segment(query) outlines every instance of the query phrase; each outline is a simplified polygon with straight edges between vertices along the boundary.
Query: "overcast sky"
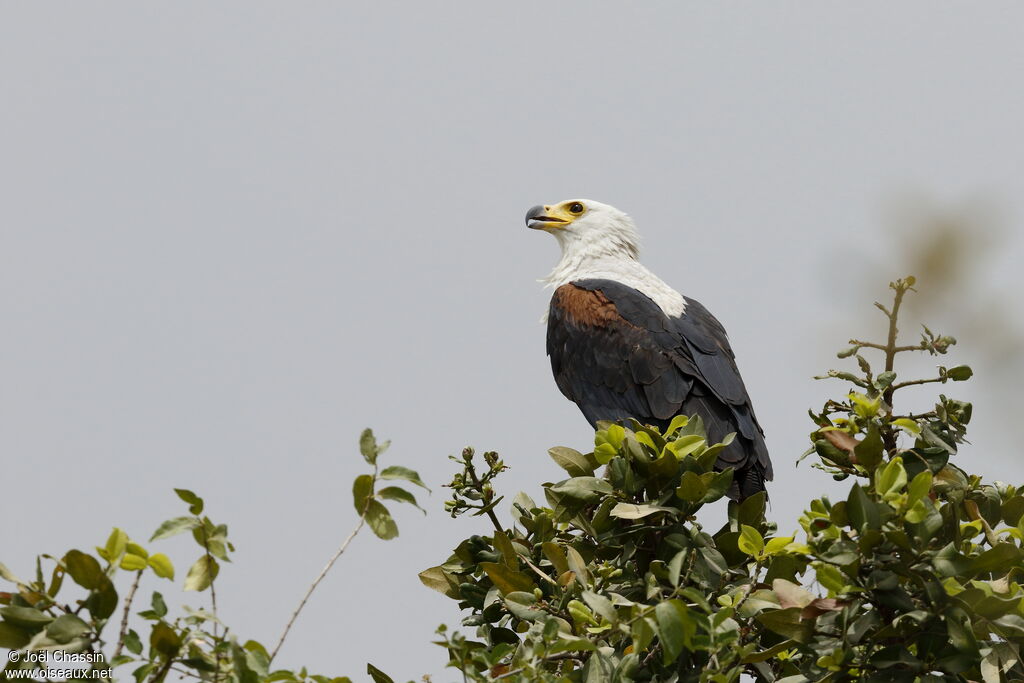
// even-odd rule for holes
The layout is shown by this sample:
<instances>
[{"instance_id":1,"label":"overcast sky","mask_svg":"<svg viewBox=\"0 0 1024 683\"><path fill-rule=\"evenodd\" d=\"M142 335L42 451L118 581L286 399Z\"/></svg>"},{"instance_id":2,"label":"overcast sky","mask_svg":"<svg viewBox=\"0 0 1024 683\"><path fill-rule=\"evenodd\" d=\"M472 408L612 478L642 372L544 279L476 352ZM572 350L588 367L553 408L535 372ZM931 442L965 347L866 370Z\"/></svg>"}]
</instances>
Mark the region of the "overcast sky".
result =
<instances>
[{"instance_id":1,"label":"overcast sky","mask_svg":"<svg viewBox=\"0 0 1024 683\"><path fill-rule=\"evenodd\" d=\"M349 483L365 467L354 446L365 425L394 441L385 461L417 468L434 490L427 515L399 510L400 539L384 543L367 534L357 539L301 617L278 663L364 680L367 659L402 681L428 673L448 682L444 650L429 644L438 623L458 624L456 604L419 585L417 571L443 561L460 538L490 530L482 519L447 520L441 508L452 455L466 445L499 450L512 468L499 488L539 495L540 482L562 478L545 449L592 446L590 428L551 380L540 319L550 295L537 282L558 259L554 239L523 226L527 207L573 197L596 198L633 214L644 239L644 260L663 279L710 308L726 325L775 462L772 517L789 533L809 495L846 490L806 464L793 468L811 428L805 412L842 388L812 381L849 337L883 330L870 305L913 259L899 245L927 243L930 229L902 230L905 214L967 215L968 234L987 237L965 290L933 282L942 330L961 339L951 363L974 363L977 381L943 391L976 401L973 442L958 462L973 471L1020 483L1024 467L1004 425L1020 416L1004 406L1022 373L1012 334L1023 327L1022 289L1024 6L1017 3L651 3L638 8L615 3L4 3L0 5L0 474L0 561L28 576L35 554L101 544L114 524L145 540L161 520L184 512L171 488L188 487L207 497L209 515L228 524L239 552L220 575L219 607L239 635L272 644L307 585L355 522ZM163 543L183 576L193 553L186 538Z\"/></svg>"}]
</instances>

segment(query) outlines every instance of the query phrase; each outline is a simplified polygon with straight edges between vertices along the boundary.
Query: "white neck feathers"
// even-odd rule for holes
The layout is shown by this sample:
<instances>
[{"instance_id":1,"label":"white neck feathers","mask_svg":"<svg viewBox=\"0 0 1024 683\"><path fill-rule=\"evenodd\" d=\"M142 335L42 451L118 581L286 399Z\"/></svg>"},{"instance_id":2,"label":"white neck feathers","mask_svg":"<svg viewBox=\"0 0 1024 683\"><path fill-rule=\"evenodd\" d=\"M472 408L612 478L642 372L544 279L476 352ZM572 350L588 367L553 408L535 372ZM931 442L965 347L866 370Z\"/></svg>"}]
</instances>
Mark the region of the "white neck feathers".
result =
<instances>
[{"instance_id":1,"label":"white neck feathers","mask_svg":"<svg viewBox=\"0 0 1024 683\"><path fill-rule=\"evenodd\" d=\"M618 215L602 216L602 224L577 232L553 230L562 251L561 259L549 275L541 281L548 287L555 288L576 280L589 279L609 279L638 290L653 300L668 317L678 317L685 311L685 301L681 295L670 287L638 261L639 252L637 236L631 220L624 214L617 211Z\"/></svg>"}]
</instances>

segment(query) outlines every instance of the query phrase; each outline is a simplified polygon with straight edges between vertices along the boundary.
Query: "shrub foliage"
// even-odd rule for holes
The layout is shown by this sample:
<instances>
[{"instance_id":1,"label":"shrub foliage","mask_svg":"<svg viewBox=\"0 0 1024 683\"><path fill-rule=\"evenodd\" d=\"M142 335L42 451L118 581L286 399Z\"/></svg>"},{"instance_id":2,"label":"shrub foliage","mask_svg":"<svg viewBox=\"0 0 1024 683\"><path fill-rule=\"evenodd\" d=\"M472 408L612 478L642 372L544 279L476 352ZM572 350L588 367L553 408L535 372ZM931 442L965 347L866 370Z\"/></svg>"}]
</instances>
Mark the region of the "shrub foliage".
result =
<instances>
[{"instance_id":1,"label":"shrub foliage","mask_svg":"<svg viewBox=\"0 0 1024 683\"><path fill-rule=\"evenodd\" d=\"M356 478L352 489L359 523L305 594L273 650L254 640L243 640L218 617L216 596L220 570L235 549L228 539L228 527L205 516L205 501L190 490L174 489L178 497L187 505L189 514L164 521L149 539L149 544L183 533L190 533L199 550L184 578L183 589L208 594L208 607L197 608L184 605L172 613L160 591L154 589L143 606L135 599L144 582L175 582L177 572L171 559L164 553L154 553L116 527L103 545L90 552L72 549L59 556L44 554L36 558L34 577L24 580L0 563L0 577L13 585L11 592L0 592L0 646L12 650L2 670L6 679L30 672L35 680L45 680L55 672L76 671L82 680L125 678L158 683L170 677L229 683L256 683L262 681L344 683L349 678L312 675L304 668L273 668L273 660L307 599L364 523L379 537L386 540L398 536L398 528L383 500L417 504L413 493L393 483L379 488L381 482L403 481L424 486L417 473L401 466L378 467L378 458L388 444L378 443L369 429L360 436L360 453L373 470ZM123 599L119 597L117 583L128 586Z\"/></svg>"},{"instance_id":2,"label":"shrub foliage","mask_svg":"<svg viewBox=\"0 0 1024 683\"><path fill-rule=\"evenodd\" d=\"M487 513L494 528L490 535L466 538L447 561L420 574L424 583L458 602L473 636L442 628L439 632L454 667L470 680L591 681L737 681L743 673L765 681L998 681L1024 678L1019 649L1024 642L1024 592L1021 588L1024 496L1016 486L985 482L949 461L965 438L972 405L940 394L932 409L916 414L896 410L895 394L908 386L968 380L968 366L940 367L933 378L897 377L894 360L903 352L946 354L956 340L924 330L919 343L900 345L897 326L900 304L915 282L909 278L892 283L893 303L877 305L889 321L885 342L855 341L838 356L856 361L857 371L830 371L826 377L841 380L848 390L815 413L811 450L818 468L852 484L844 500L813 499L800 519L801 537L779 536L766 520L763 493L728 507L727 522L717 531L707 532L694 517L701 507L723 499L733 473L712 468L721 445L707 443L699 416L677 418L664 433L637 423L600 425L591 454L560 447L549 452L569 478L545 485L542 505L519 493L512 504L512 525L504 528L495 514L492 480L505 466L495 453L484 454L485 474L477 475L473 450L464 450L446 509L453 515ZM880 354L879 371L867 359L868 351Z\"/></svg>"},{"instance_id":3,"label":"shrub foliage","mask_svg":"<svg viewBox=\"0 0 1024 683\"><path fill-rule=\"evenodd\" d=\"M420 573L423 583L457 602L464 615L461 630L439 628L439 641L463 681L732 682L744 675L763 681L1024 681L1020 652L1024 639L1024 491L1011 485L986 482L951 462L967 433L972 406L939 393L932 408L916 414L896 405L896 394L907 387L967 381L969 366L939 367L934 377L898 377L895 363L901 353L947 354L955 340L924 328L919 341L901 345L897 325L902 301L915 285L911 277L892 283L893 302L878 305L888 323L885 341L854 340L838 357L857 364L855 370L831 370L822 377L843 382L844 392L810 413L812 466L851 486L844 499L815 498L799 519L800 536L781 536L765 516L765 493L709 511L701 519L726 517L721 529L706 530L697 519L702 507L724 500L733 472L714 470L717 453L728 443L709 444L700 416L677 417L664 433L636 422L600 424L591 453L560 447L549 452L568 477L543 485L544 501L514 495L508 521L501 520L495 480L506 468L498 454L463 450L445 509L453 517L487 517L490 531L464 539L445 562ZM203 499L187 489L175 489L190 514L164 521L145 545L116 528L101 548L38 556L33 577L24 580L0 563L0 577L13 587L0 595L0 645L18 653L3 668L8 679L28 668L45 677L40 661L20 654L50 652L97 654L84 669L107 670L158 683L172 676L227 683L348 681L273 666L274 658L307 600L364 524L383 540L399 533L384 500L418 505L413 493L391 481L424 485L413 469L377 466L384 448L368 429L360 438L360 452L372 471L355 478L352 491L358 523L305 593L274 649L239 637L218 618L216 599L220 570L233 551L226 526L209 520ZM145 584L177 579L172 559L145 546L180 533L191 533L199 550L184 578L184 589L209 594L208 606L171 612L157 589L141 608L136 597ZM367 672L376 683L391 683L388 675L368 663Z\"/></svg>"}]
</instances>

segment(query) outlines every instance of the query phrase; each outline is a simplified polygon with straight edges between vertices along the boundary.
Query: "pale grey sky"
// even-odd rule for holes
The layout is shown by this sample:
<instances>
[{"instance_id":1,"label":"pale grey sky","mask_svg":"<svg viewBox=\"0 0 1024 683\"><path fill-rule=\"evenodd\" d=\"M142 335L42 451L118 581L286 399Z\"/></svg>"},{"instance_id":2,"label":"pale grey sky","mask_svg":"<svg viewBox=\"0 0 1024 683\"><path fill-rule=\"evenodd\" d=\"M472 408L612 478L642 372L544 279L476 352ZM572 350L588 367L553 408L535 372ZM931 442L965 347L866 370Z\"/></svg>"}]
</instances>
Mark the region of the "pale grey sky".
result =
<instances>
[{"instance_id":1,"label":"pale grey sky","mask_svg":"<svg viewBox=\"0 0 1024 683\"><path fill-rule=\"evenodd\" d=\"M776 464L772 514L788 532L810 494L844 490L807 465L793 469L811 427L805 412L835 390L809 378L837 362L830 354L872 319L870 303L904 267L890 224L892 203L921 194L941 213L981 204L1000 216L1002 235L967 292L944 293L941 328L962 340L953 361L974 363L978 381L944 390L976 401L974 437L960 464L990 476L1020 482L1024 471L997 406L1023 373L1016 354L985 360L991 333L976 315L981 308L1021 329L1024 87L1024 7L1016 3L650 3L637 8L615 3L38 3L0 3L0 448L3 452L0 561L28 575L34 554L100 544L114 524L144 540L160 520L182 512L171 487L190 487L208 498L210 515L229 524L238 553L221 574L220 607L240 636L272 643L312 577L354 523L349 482L364 467L354 445L364 425L394 441L387 460L417 468L434 489L427 516L401 509L397 541L360 537L301 617L279 662L364 681L367 659L402 681L428 672L447 682L444 650L429 644L438 623L458 624L456 604L420 586L415 573L444 560L459 538L489 530L482 520L450 521L441 510L450 455L466 445L499 450L512 467L502 486L509 495L561 477L545 450L555 444L587 449L591 431L550 379L540 320L549 296L537 283L558 258L554 240L524 228L523 213L534 204L584 195L632 213L644 238L646 263L669 283L708 306L727 327ZM184 540L164 544L183 572L191 551Z\"/></svg>"}]
</instances>

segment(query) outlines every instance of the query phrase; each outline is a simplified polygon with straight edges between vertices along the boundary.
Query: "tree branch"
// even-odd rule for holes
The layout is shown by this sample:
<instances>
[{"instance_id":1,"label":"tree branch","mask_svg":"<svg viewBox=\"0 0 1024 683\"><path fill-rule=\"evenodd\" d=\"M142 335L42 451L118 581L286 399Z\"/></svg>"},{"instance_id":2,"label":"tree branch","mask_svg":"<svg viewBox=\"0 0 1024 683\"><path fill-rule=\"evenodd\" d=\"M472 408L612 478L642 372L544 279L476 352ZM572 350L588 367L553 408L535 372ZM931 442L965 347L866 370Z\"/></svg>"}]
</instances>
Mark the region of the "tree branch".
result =
<instances>
[{"instance_id":1,"label":"tree branch","mask_svg":"<svg viewBox=\"0 0 1024 683\"><path fill-rule=\"evenodd\" d=\"M885 351L889 350L888 346L877 343L864 341L855 339L851 339L848 343L857 346ZM922 343L915 345L910 345L896 346L892 348L893 353L912 351L920 351L927 350L927 347Z\"/></svg>"},{"instance_id":2,"label":"tree branch","mask_svg":"<svg viewBox=\"0 0 1024 683\"><path fill-rule=\"evenodd\" d=\"M215 575L211 572L210 588L212 612L214 617L213 626L214 650L215 668L213 680L215 683L219 680L221 655L219 646L222 641L220 634L217 604L216 590L215 589L216 579ZM208 567L216 561L211 555L209 547L209 542L206 530L206 525L204 521L200 520L200 529L202 533L203 546Z\"/></svg>"},{"instance_id":3,"label":"tree branch","mask_svg":"<svg viewBox=\"0 0 1024 683\"><path fill-rule=\"evenodd\" d=\"M911 285L900 279L893 286L895 293L891 311L880 304L875 304L887 315L889 322L887 340L885 350L885 371L893 371L897 345L898 329L897 324L899 311L904 295ZM896 436L892 429L884 429L882 435L884 447L891 457L895 455L897 450ZM897 386L890 385L883 393L883 400L891 413L893 409L893 396Z\"/></svg>"},{"instance_id":4,"label":"tree branch","mask_svg":"<svg viewBox=\"0 0 1024 683\"><path fill-rule=\"evenodd\" d=\"M912 380L895 384L891 388L892 391L909 386L931 383L941 383L946 381L945 378L935 378Z\"/></svg>"},{"instance_id":5,"label":"tree branch","mask_svg":"<svg viewBox=\"0 0 1024 683\"><path fill-rule=\"evenodd\" d=\"M134 580L125 598L123 614L117 644L111 658L116 659L120 654L123 648L127 631L131 605L140 583L141 577L144 570L138 570Z\"/></svg>"},{"instance_id":6,"label":"tree branch","mask_svg":"<svg viewBox=\"0 0 1024 683\"><path fill-rule=\"evenodd\" d=\"M483 486L475 471L475 468L468 459L466 462L466 470L469 474L474 484L483 496ZM497 532L505 533L498 519L494 513L492 508L488 508L486 512ZM485 504L489 504L491 501L485 501Z\"/></svg>"},{"instance_id":7,"label":"tree branch","mask_svg":"<svg viewBox=\"0 0 1024 683\"><path fill-rule=\"evenodd\" d=\"M278 641L270 655L269 662L273 661L288 635L298 616L317 587L326 576L336 562L345 551L351 542L363 527L365 523L370 501L373 500L373 496L367 496L366 504L359 518L358 523L327 563L313 582L289 619ZM377 472L375 463L374 476L375 482Z\"/></svg>"}]
</instances>

